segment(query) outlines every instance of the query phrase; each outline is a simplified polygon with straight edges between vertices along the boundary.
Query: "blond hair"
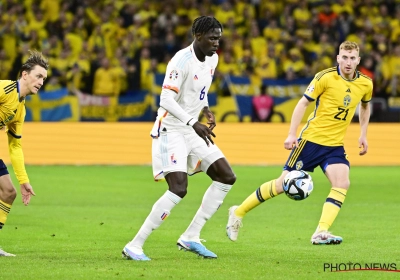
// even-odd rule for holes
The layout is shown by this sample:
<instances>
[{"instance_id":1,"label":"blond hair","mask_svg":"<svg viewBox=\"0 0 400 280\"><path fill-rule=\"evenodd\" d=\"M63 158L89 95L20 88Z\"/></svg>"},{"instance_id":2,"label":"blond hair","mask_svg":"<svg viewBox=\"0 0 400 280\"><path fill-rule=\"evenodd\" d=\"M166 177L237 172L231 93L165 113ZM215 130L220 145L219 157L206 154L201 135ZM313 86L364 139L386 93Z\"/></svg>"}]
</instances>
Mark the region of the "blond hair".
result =
<instances>
[{"instance_id":1,"label":"blond hair","mask_svg":"<svg viewBox=\"0 0 400 280\"><path fill-rule=\"evenodd\" d=\"M352 50L354 49L358 51L359 52L360 50L358 44L355 42L348 41L344 41L339 47L339 51L343 49L344 50Z\"/></svg>"}]
</instances>

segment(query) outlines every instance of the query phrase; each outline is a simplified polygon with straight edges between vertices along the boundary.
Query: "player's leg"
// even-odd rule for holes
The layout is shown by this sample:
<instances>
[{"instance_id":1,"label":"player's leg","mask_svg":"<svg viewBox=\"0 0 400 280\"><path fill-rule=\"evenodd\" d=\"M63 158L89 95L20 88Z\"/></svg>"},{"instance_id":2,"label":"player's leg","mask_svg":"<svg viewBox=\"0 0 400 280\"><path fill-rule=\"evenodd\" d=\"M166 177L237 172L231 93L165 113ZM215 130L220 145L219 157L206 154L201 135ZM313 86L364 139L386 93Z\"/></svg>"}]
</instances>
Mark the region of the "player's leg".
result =
<instances>
[{"instance_id":1,"label":"player's leg","mask_svg":"<svg viewBox=\"0 0 400 280\"><path fill-rule=\"evenodd\" d=\"M182 147L186 146L184 138L178 134L168 134L168 139L166 136L153 140L153 170L154 175L162 173L168 183L169 189L157 200L148 216L133 240L126 245L122 253L125 258L136 260L150 260L143 252L143 245L151 233L160 226L169 215L171 211L181 200L186 195L187 189L187 165L186 167L187 157L186 150ZM163 170L159 173L158 166L162 166ZM158 165L158 160L162 160L162 164Z\"/></svg>"},{"instance_id":2,"label":"player's leg","mask_svg":"<svg viewBox=\"0 0 400 280\"><path fill-rule=\"evenodd\" d=\"M242 219L247 213L262 203L283 193L282 183L285 176L292 170L300 169L312 172L316 166L318 166L320 160L317 152L320 146L305 140L299 140L299 146L292 150L280 176L276 179L267 182L263 184L253 193L248 197L238 206L232 206L229 210L229 215L226 229L227 235L232 241L236 241L239 233L239 229L242 225Z\"/></svg>"},{"instance_id":3,"label":"player's leg","mask_svg":"<svg viewBox=\"0 0 400 280\"><path fill-rule=\"evenodd\" d=\"M227 160L217 146L213 145L209 147L205 145L204 140L195 135L194 144L192 144L198 148L193 148L193 154L200 158L201 158L201 169L212 179L212 183L204 194L201 205L195 215L187 229L181 236L178 241L178 245L191 244L188 242L194 242L197 248L196 253L202 256L212 258L216 258L217 256L202 245L200 241L200 233L206 222L206 221L210 219L222 204L224 199L236 180L236 177Z\"/></svg>"},{"instance_id":4,"label":"player's leg","mask_svg":"<svg viewBox=\"0 0 400 280\"><path fill-rule=\"evenodd\" d=\"M279 178L266 182L263 184L254 192L249 196L238 206L233 206L229 208L228 213L228 222L226 228L226 232L229 239L233 241L236 241L238 237L240 227L242 227L242 220L245 215L250 211L259 205L267 200L272 198L282 193L283 192L282 183L285 176L289 171L284 170Z\"/></svg>"},{"instance_id":5,"label":"player's leg","mask_svg":"<svg viewBox=\"0 0 400 280\"><path fill-rule=\"evenodd\" d=\"M331 184L332 188L323 206L321 217L317 228L310 241L315 245L326 244L339 244L343 241L342 237L334 235L327 230L331 227L337 216L345 199L348 190L350 185L349 176L349 165L342 163L337 163L335 164L329 164L325 170L325 174L329 180Z\"/></svg>"},{"instance_id":6,"label":"player's leg","mask_svg":"<svg viewBox=\"0 0 400 280\"><path fill-rule=\"evenodd\" d=\"M12 205L15 199L17 194L12 182L6 166L2 160L0 160L0 231L5 224ZM0 247L0 256L16 256L3 251Z\"/></svg>"},{"instance_id":7,"label":"player's leg","mask_svg":"<svg viewBox=\"0 0 400 280\"><path fill-rule=\"evenodd\" d=\"M236 215L242 218L251 210L267 200L272 198L282 193L283 191L282 185L283 179L289 171L285 170L281 173L280 177L264 183L238 206L235 212Z\"/></svg>"},{"instance_id":8,"label":"player's leg","mask_svg":"<svg viewBox=\"0 0 400 280\"><path fill-rule=\"evenodd\" d=\"M211 184L206 191L203 197L201 205L193 219L191 223L183 235L187 238L199 238L201 230L205 224L207 220L209 220L222 204L224 199L234 183L236 179L235 175L232 170L225 158L220 158L210 165L208 169L207 168L207 173L212 180Z\"/></svg>"}]
</instances>

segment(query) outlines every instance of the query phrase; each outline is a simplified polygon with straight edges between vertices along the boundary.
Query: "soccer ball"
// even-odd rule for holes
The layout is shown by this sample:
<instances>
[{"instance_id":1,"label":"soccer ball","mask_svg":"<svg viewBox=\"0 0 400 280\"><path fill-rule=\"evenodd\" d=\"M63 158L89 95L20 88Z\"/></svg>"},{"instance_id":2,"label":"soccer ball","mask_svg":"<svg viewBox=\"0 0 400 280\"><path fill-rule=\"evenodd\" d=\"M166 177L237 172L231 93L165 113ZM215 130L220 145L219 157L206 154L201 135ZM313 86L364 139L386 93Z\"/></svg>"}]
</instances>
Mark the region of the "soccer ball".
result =
<instances>
[{"instance_id":1,"label":"soccer ball","mask_svg":"<svg viewBox=\"0 0 400 280\"><path fill-rule=\"evenodd\" d=\"M306 172L302 170L293 170L286 175L283 181L283 189L286 195L290 198L294 200L303 200L309 196L313 189L313 182L311 176Z\"/></svg>"}]
</instances>

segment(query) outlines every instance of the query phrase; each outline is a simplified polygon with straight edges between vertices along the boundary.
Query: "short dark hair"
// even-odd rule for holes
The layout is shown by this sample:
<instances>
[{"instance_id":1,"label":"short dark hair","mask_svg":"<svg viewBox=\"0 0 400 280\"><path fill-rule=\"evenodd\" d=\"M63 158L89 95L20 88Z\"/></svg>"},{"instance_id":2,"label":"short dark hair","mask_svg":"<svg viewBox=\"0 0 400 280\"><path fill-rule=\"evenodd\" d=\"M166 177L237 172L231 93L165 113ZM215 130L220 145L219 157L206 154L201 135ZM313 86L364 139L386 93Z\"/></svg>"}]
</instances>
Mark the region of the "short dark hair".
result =
<instances>
[{"instance_id":1,"label":"short dark hair","mask_svg":"<svg viewBox=\"0 0 400 280\"><path fill-rule=\"evenodd\" d=\"M20 76L22 76L22 72L25 71L29 73L36 65L38 65L42 67L47 70L48 70L49 65L48 63L48 59L43 56L41 52L34 50L29 50L29 56L22 66L20 72Z\"/></svg>"},{"instance_id":2,"label":"short dark hair","mask_svg":"<svg viewBox=\"0 0 400 280\"><path fill-rule=\"evenodd\" d=\"M194 20L192 27L192 35L194 35L198 33L203 34L204 34L213 29L220 28L222 32L223 29L221 24L218 20L211 16L200 16Z\"/></svg>"}]
</instances>

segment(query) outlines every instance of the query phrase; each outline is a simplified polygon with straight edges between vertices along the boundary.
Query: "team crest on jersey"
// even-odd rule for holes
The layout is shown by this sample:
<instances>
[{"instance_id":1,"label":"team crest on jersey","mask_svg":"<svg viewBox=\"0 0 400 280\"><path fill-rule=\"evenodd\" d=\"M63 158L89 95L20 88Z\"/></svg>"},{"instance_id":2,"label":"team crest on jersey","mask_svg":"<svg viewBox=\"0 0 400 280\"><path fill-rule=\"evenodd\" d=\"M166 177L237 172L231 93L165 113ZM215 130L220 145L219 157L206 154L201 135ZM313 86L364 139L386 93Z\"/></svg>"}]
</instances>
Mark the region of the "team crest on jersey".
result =
<instances>
[{"instance_id":1,"label":"team crest on jersey","mask_svg":"<svg viewBox=\"0 0 400 280\"><path fill-rule=\"evenodd\" d=\"M351 101L351 97L348 95L347 94L344 98L343 103L346 108L350 103Z\"/></svg>"},{"instance_id":2,"label":"team crest on jersey","mask_svg":"<svg viewBox=\"0 0 400 280\"><path fill-rule=\"evenodd\" d=\"M198 80L198 76L196 74L194 77L194 80Z\"/></svg>"},{"instance_id":3,"label":"team crest on jersey","mask_svg":"<svg viewBox=\"0 0 400 280\"><path fill-rule=\"evenodd\" d=\"M306 91L310 93L312 93L313 92L315 88L314 89L314 85L310 85L310 87L309 85Z\"/></svg>"},{"instance_id":4,"label":"team crest on jersey","mask_svg":"<svg viewBox=\"0 0 400 280\"><path fill-rule=\"evenodd\" d=\"M169 75L169 79L174 81L175 80L178 78L178 72L176 70L172 70Z\"/></svg>"},{"instance_id":5,"label":"team crest on jersey","mask_svg":"<svg viewBox=\"0 0 400 280\"><path fill-rule=\"evenodd\" d=\"M296 170L301 170L303 166L303 162L302 161L298 161L296 164Z\"/></svg>"}]
</instances>

